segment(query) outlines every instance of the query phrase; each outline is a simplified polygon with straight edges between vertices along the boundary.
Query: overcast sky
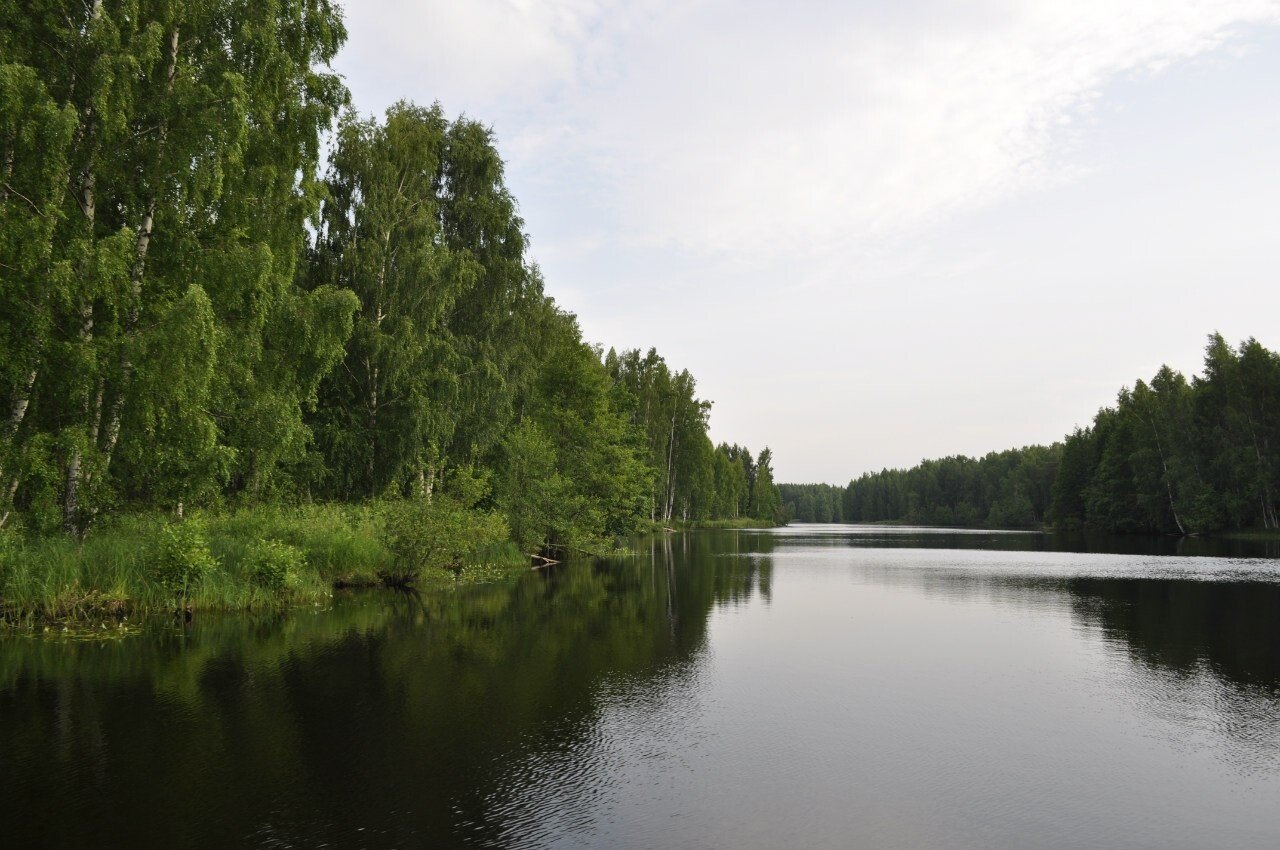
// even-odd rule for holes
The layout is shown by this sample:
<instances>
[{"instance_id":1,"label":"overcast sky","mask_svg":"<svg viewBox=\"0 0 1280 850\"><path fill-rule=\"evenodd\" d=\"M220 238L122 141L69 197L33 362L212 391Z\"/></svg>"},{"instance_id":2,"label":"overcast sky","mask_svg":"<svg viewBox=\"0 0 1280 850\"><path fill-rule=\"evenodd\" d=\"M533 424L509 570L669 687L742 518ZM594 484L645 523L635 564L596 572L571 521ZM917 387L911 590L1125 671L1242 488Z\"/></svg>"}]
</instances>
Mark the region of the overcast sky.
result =
<instances>
[{"instance_id":1,"label":"overcast sky","mask_svg":"<svg viewBox=\"0 0 1280 850\"><path fill-rule=\"evenodd\" d=\"M1058 439L1139 377L1148 377L1163 363L1194 373L1209 332L1280 344L1280 0L1039 0L959 3L952 0L627 0L345 0L349 39L338 64L362 113L375 112L403 97L492 125L550 294L579 316L588 340L623 348L656 346L672 365L692 371L712 408L712 438L773 448L778 480L844 482L863 471Z\"/></svg>"}]
</instances>

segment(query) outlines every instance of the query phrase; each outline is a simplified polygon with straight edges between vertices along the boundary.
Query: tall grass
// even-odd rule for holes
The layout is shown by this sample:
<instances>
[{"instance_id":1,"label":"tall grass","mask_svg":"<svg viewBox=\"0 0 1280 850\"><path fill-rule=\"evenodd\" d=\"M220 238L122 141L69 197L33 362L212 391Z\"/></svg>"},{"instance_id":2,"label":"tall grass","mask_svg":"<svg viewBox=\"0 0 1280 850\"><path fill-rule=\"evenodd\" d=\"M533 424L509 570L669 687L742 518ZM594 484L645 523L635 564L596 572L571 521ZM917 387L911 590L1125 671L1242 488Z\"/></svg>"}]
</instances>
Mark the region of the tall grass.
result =
<instances>
[{"instance_id":1,"label":"tall grass","mask_svg":"<svg viewBox=\"0 0 1280 850\"><path fill-rule=\"evenodd\" d=\"M210 543L218 559L234 563L244 559L248 545L260 540L275 540L300 548L311 571L330 586L375 584L380 571L390 564L392 556L386 544L382 517L386 509L382 502L368 505L318 505L302 507L263 506L240 510L213 518L209 523Z\"/></svg>"},{"instance_id":2,"label":"tall grass","mask_svg":"<svg viewBox=\"0 0 1280 850\"><path fill-rule=\"evenodd\" d=\"M774 521L743 517L745 518L706 520L690 520L686 521L676 520L669 521L668 525L676 530L689 529L765 529L778 527Z\"/></svg>"},{"instance_id":3,"label":"tall grass","mask_svg":"<svg viewBox=\"0 0 1280 850\"><path fill-rule=\"evenodd\" d=\"M263 611L327 603L334 588L379 585L385 576L397 574L397 562L386 527L389 514L400 509L395 502L362 505L261 506L222 513L190 516L178 526L158 515L125 516L99 526L83 543L64 538L28 538L12 532L0 532L0 621L22 625L73 620L120 620L160 614L185 616L204 611ZM423 585L489 580L529 563L511 543L495 541L477 517L475 545L453 569L423 568L416 579ZM453 517L453 528L466 535L468 517Z\"/></svg>"}]
</instances>

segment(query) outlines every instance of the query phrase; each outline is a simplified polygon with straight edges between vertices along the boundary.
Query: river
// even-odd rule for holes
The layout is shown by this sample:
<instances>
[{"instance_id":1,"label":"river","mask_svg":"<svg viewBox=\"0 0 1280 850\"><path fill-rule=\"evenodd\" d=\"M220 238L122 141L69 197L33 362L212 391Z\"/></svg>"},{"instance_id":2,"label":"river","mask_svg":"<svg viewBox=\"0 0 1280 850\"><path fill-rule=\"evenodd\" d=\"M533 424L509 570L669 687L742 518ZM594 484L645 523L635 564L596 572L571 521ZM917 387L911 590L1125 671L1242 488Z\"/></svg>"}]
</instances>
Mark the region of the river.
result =
<instances>
[{"instance_id":1,"label":"river","mask_svg":"<svg viewBox=\"0 0 1280 850\"><path fill-rule=\"evenodd\" d=\"M417 597L380 591L339 592L330 606L273 617L200 618L188 625L156 624L107 636L0 633L0 830L6 847L104 847L925 848L1280 848L1280 565L1274 543L1074 538L865 526L795 526L771 531L701 531L644 540L636 557L569 563L513 581Z\"/></svg>"}]
</instances>

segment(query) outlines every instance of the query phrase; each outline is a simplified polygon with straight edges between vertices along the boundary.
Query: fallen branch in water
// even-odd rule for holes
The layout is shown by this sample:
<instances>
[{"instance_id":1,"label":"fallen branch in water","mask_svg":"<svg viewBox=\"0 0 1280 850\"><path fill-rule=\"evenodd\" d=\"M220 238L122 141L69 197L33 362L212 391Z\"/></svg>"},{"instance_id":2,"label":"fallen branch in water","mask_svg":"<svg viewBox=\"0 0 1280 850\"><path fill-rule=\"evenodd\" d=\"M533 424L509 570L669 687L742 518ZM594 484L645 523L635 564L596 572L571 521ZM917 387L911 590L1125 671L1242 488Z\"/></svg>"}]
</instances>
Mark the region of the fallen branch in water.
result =
<instances>
[{"instance_id":1,"label":"fallen branch in water","mask_svg":"<svg viewBox=\"0 0 1280 850\"><path fill-rule=\"evenodd\" d=\"M529 556L532 560L542 562L533 565L533 569L540 569L559 564L560 561L549 558L539 555L530 553Z\"/></svg>"},{"instance_id":2,"label":"fallen branch in water","mask_svg":"<svg viewBox=\"0 0 1280 850\"><path fill-rule=\"evenodd\" d=\"M607 553L602 551L595 551L565 544L549 544L544 547L547 550L562 550L568 552L572 552L594 558L606 557Z\"/></svg>"}]
</instances>

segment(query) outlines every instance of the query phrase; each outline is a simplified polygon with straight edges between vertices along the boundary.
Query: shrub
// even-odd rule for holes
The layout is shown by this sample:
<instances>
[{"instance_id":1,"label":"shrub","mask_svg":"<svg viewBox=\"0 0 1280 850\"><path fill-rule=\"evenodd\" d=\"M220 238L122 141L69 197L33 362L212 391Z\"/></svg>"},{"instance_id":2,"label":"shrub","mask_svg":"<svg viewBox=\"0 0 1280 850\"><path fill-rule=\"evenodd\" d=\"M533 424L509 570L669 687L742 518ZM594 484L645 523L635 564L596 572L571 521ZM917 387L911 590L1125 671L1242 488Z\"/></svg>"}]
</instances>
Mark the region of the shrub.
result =
<instances>
[{"instance_id":1,"label":"shrub","mask_svg":"<svg viewBox=\"0 0 1280 850\"><path fill-rule=\"evenodd\" d=\"M180 598L186 598L206 575L216 569L217 563L212 554L202 525L192 520L170 524L163 528L151 556L150 569L151 576L166 589Z\"/></svg>"},{"instance_id":2,"label":"shrub","mask_svg":"<svg viewBox=\"0 0 1280 850\"><path fill-rule=\"evenodd\" d=\"M390 504L385 511L385 531L388 547L394 556L392 565L380 571L380 578L389 585L400 586L411 584L427 570L436 569L459 571L468 560L473 560L477 552L507 540L509 533L505 520L499 514L468 509L449 496L437 496L432 500L410 499Z\"/></svg>"},{"instance_id":3,"label":"shrub","mask_svg":"<svg viewBox=\"0 0 1280 850\"><path fill-rule=\"evenodd\" d=\"M3 576L6 567L18 548L20 542L17 535L12 531L0 527L0 576Z\"/></svg>"},{"instance_id":4,"label":"shrub","mask_svg":"<svg viewBox=\"0 0 1280 850\"><path fill-rule=\"evenodd\" d=\"M300 576L306 565L306 559L301 550L294 546L275 540L263 540L252 545L246 554L245 563L248 573L254 583L266 590L276 593L280 593L298 584Z\"/></svg>"}]
</instances>

